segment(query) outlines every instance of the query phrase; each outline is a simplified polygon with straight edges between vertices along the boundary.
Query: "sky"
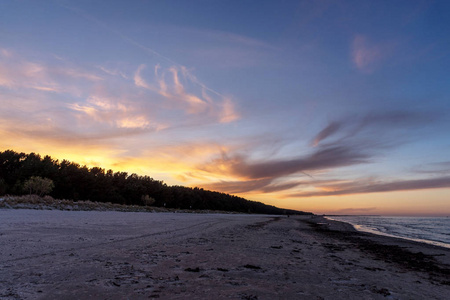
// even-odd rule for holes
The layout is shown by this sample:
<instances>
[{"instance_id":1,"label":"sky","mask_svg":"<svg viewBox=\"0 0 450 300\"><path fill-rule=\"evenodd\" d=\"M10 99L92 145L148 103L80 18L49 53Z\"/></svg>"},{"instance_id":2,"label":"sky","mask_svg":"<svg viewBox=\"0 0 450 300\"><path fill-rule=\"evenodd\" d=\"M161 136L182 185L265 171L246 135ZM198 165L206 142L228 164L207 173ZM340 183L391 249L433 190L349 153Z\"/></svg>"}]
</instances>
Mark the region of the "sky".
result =
<instances>
[{"instance_id":1,"label":"sky","mask_svg":"<svg viewBox=\"0 0 450 300\"><path fill-rule=\"evenodd\" d=\"M0 151L34 152L61 160L67 159L84 165L146 175L169 184L203 188L233 194L272 205L322 214L364 214L450 216L450 1L326 1L234 1L204 0L180 1L2 0L0 4Z\"/></svg>"}]
</instances>

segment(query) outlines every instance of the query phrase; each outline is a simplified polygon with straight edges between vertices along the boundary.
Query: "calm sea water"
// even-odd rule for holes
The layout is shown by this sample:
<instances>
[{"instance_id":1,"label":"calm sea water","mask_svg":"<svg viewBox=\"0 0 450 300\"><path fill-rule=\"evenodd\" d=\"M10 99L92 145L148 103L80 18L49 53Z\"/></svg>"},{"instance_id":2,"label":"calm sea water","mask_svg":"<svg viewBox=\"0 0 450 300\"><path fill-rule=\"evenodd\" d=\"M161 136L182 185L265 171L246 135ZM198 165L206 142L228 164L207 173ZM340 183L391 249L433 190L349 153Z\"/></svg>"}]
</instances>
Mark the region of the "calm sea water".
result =
<instances>
[{"instance_id":1,"label":"calm sea water","mask_svg":"<svg viewBox=\"0 0 450 300\"><path fill-rule=\"evenodd\" d=\"M372 216L331 216L327 218L352 224L357 230L369 232L377 234L404 238L450 248L450 218L446 217L435 218L427 217L394 217Z\"/></svg>"}]
</instances>

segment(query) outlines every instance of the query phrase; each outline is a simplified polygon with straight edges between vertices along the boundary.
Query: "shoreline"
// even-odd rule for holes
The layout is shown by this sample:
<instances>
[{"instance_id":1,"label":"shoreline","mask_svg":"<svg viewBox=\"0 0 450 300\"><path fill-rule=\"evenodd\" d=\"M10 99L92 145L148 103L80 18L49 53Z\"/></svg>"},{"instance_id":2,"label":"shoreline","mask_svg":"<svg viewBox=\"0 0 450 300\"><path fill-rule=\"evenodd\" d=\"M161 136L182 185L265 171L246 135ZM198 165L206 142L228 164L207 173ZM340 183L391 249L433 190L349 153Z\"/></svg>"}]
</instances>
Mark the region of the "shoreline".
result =
<instances>
[{"instance_id":1,"label":"shoreline","mask_svg":"<svg viewBox=\"0 0 450 300\"><path fill-rule=\"evenodd\" d=\"M319 216L280 216L235 214L143 213L24 210L0 210L0 299L127 299L184 299L189 298L210 299L387 299L444 299L450 292L450 249L358 232L350 224L327 220Z\"/></svg>"},{"instance_id":2,"label":"shoreline","mask_svg":"<svg viewBox=\"0 0 450 300\"><path fill-rule=\"evenodd\" d=\"M450 249L450 244L442 242L431 240L421 239L417 239L409 237L392 234L386 233L379 231L367 229L362 225L353 224L349 221L339 220L333 219L333 216L328 216L324 215L326 216L321 216L327 220L338 222L346 223L352 226L356 231L364 233L374 234L374 235L387 237L406 240L414 242L426 244ZM379 217L383 217L381 216L376 216ZM359 226L360 228L357 227Z\"/></svg>"},{"instance_id":3,"label":"shoreline","mask_svg":"<svg viewBox=\"0 0 450 300\"><path fill-rule=\"evenodd\" d=\"M401 237L382 235L358 230L351 224L343 221L331 220L321 216L317 216L308 221L316 231L322 234L336 237L338 240L350 242L352 246L373 256L377 260L381 260L396 265L409 272L418 272L427 275L429 280L435 284L441 284L446 286L450 286L450 248L418 241L407 239Z\"/></svg>"}]
</instances>

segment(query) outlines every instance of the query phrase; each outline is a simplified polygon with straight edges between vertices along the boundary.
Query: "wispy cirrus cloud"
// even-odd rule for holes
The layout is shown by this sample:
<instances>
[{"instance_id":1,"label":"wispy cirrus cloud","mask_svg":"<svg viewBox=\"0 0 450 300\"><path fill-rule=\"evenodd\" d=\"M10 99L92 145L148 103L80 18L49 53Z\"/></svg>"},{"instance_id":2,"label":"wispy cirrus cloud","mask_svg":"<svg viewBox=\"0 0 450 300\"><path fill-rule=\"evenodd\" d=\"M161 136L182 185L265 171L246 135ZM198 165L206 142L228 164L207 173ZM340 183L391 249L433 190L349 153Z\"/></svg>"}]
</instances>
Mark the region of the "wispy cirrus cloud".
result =
<instances>
[{"instance_id":1,"label":"wispy cirrus cloud","mask_svg":"<svg viewBox=\"0 0 450 300\"><path fill-rule=\"evenodd\" d=\"M204 65L213 66L221 70L226 69L243 69L251 67L257 67L270 65L274 65L282 51L279 45L252 37L234 33L210 29L186 28L172 26L170 27L158 28L159 31L166 32L167 35L180 35L185 37L189 42L185 44L185 48L183 52L188 61L195 61L197 65Z\"/></svg>"},{"instance_id":2,"label":"wispy cirrus cloud","mask_svg":"<svg viewBox=\"0 0 450 300\"><path fill-rule=\"evenodd\" d=\"M126 73L121 70L117 68L110 68L106 66L98 65L100 66L96 66L105 73L109 75L116 76L120 76L124 79L129 79L129 77Z\"/></svg>"},{"instance_id":3,"label":"wispy cirrus cloud","mask_svg":"<svg viewBox=\"0 0 450 300\"><path fill-rule=\"evenodd\" d=\"M144 64L141 64L137 69L135 73L134 74L134 82L137 87L139 87L147 89L156 91L156 88L153 87L148 84L142 76L141 73L146 67ZM156 70L156 67L155 68Z\"/></svg>"},{"instance_id":4,"label":"wispy cirrus cloud","mask_svg":"<svg viewBox=\"0 0 450 300\"><path fill-rule=\"evenodd\" d=\"M147 81L142 74L146 67L145 65L140 65L134 75L134 82L137 87L143 88L156 93L163 97L164 101L169 101L174 109L183 109L186 113L195 115L202 114L218 120L220 123L228 123L238 119L239 115L235 109L234 104L231 99L220 94L213 90L209 89L202 83L184 67L179 67L173 66L167 69L162 69L159 65L155 65L153 77L151 77L151 82Z\"/></svg>"}]
</instances>

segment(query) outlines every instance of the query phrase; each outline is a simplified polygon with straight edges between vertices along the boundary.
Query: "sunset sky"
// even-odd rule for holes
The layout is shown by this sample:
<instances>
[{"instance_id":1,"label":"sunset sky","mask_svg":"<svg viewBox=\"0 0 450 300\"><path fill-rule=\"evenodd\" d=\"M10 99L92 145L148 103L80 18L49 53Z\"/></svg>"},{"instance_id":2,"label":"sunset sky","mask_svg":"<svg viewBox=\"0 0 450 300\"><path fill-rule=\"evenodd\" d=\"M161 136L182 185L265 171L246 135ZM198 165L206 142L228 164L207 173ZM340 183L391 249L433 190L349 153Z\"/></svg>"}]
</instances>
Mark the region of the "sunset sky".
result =
<instances>
[{"instance_id":1,"label":"sunset sky","mask_svg":"<svg viewBox=\"0 0 450 300\"><path fill-rule=\"evenodd\" d=\"M321 213L423 215L450 215L450 1L263 1L181 0L177 1L3 0L0 4L0 151L34 152L87 165L150 176L171 185L195 186L229 193L280 207Z\"/></svg>"}]
</instances>

